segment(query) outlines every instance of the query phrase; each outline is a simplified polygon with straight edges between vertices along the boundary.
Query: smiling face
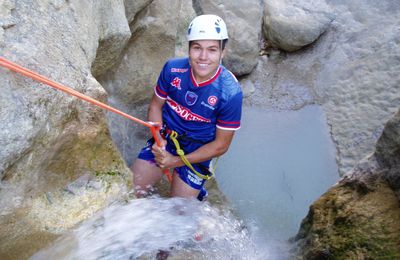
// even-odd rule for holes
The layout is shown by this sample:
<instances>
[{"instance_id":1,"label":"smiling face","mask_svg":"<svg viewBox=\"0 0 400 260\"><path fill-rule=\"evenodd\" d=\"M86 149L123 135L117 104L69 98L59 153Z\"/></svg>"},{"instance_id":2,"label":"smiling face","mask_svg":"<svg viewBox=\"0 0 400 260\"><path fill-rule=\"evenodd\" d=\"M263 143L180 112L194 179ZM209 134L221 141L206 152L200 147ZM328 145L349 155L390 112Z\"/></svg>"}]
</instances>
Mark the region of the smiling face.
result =
<instances>
[{"instance_id":1,"label":"smiling face","mask_svg":"<svg viewBox=\"0 0 400 260\"><path fill-rule=\"evenodd\" d=\"M224 52L221 48L221 41L215 40L197 40L191 42L189 50L189 55L190 63L192 67L194 76L198 83L204 82L214 76L217 71L219 67L220 61L223 58Z\"/></svg>"}]
</instances>

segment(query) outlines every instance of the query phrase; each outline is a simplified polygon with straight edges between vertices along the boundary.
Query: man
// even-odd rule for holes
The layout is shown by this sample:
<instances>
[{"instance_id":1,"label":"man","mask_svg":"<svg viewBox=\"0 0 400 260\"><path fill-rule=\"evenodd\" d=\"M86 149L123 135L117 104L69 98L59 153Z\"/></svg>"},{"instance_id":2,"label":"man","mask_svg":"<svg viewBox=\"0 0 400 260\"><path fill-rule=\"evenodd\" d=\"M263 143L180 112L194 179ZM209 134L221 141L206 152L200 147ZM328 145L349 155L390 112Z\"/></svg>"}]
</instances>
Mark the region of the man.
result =
<instances>
[{"instance_id":1,"label":"man","mask_svg":"<svg viewBox=\"0 0 400 260\"><path fill-rule=\"evenodd\" d=\"M189 57L172 59L167 62L161 72L148 111L148 121L159 122L163 125L162 137L163 143L162 147L158 147L151 138L142 150L131 168L134 174L135 191L137 196L144 196L152 186L161 179L165 169L174 169L173 179L170 190L171 196L203 199L206 194L204 187L205 181L212 176L209 170L211 159L225 153L228 149L236 130L240 128L242 97L242 92L238 82L231 72L221 65L228 37L226 26L223 20L215 15L202 15L195 18L189 26L187 37L189 44ZM180 149L184 150L184 154L178 154Z\"/></svg>"}]
</instances>

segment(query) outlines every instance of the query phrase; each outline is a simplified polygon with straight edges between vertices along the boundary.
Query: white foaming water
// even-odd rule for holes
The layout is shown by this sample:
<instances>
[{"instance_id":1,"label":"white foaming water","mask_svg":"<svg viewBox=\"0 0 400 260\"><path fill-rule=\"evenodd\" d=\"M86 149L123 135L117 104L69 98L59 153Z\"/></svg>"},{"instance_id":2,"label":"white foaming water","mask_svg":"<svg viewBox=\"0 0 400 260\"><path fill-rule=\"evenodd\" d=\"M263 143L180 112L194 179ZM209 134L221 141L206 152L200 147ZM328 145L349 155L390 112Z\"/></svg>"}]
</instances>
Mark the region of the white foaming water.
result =
<instances>
[{"instance_id":1,"label":"white foaming water","mask_svg":"<svg viewBox=\"0 0 400 260\"><path fill-rule=\"evenodd\" d=\"M240 222L228 212L222 212L203 202L179 198L164 199L160 198L135 199L123 204L119 203L109 207L74 230L58 239L53 245L36 253L31 259L124 259L154 259L159 250L167 250L173 259L269 259L267 249L258 247L250 237L248 230L244 228Z\"/></svg>"}]
</instances>

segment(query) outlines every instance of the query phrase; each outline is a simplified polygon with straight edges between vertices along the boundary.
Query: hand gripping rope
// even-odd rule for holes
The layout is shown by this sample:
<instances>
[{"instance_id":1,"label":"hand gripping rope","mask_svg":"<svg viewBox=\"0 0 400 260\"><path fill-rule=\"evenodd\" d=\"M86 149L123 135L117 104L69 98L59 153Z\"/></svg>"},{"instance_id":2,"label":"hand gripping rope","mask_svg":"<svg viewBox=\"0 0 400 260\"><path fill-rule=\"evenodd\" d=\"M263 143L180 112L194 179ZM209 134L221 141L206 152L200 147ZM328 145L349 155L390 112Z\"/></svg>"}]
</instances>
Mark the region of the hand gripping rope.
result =
<instances>
[{"instance_id":1,"label":"hand gripping rope","mask_svg":"<svg viewBox=\"0 0 400 260\"><path fill-rule=\"evenodd\" d=\"M185 156L185 152L181 149L180 145L177 139L178 137L178 135L176 131L171 131L170 135L169 133L169 138L173 141L174 145L175 145L177 154L179 155L184 164L192 170L199 178L207 180L211 179L213 175L206 175L199 173L201 172L196 171L192 164L189 161ZM211 171L211 174L214 174L215 169Z\"/></svg>"},{"instance_id":2,"label":"hand gripping rope","mask_svg":"<svg viewBox=\"0 0 400 260\"><path fill-rule=\"evenodd\" d=\"M161 147L161 142L158 137L157 133L160 129L160 124L156 122L147 122L139 119L123 112L117 109L99 101L68 87L64 86L45 77L41 75L27 69L4 58L0 56L0 66L23 75L37 81L67 93L78 98L88 102L94 105L112 112L122 116L133 121L149 128L153 137L155 140L157 145ZM166 169L162 172L167 176L169 182L172 183L172 177L168 169Z\"/></svg>"}]
</instances>

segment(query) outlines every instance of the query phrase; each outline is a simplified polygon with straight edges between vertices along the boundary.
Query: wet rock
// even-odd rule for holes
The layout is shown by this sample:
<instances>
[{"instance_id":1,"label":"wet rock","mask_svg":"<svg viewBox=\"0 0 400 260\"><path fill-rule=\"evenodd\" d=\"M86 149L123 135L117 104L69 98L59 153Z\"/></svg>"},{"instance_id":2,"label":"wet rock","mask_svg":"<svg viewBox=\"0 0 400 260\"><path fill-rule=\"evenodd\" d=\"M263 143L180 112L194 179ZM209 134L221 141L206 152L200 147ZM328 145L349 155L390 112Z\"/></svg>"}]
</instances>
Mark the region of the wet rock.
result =
<instances>
[{"instance_id":1,"label":"wet rock","mask_svg":"<svg viewBox=\"0 0 400 260\"><path fill-rule=\"evenodd\" d=\"M120 174L112 174L113 170L108 172L99 172L96 176L87 174L80 177L65 187L45 193L32 199L30 206L18 209L7 215L0 218L0 259L26 259L59 236L75 226L82 221L92 216L97 212L112 203L118 200L122 200L127 193L126 179ZM97 188L93 189L90 183L97 182Z\"/></svg>"},{"instance_id":2,"label":"wet rock","mask_svg":"<svg viewBox=\"0 0 400 260\"><path fill-rule=\"evenodd\" d=\"M90 179L90 175L89 174L85 174L81 176L76 180L68 184L64 189L66 191L74 195L80 195L83 193L84 189L88 184Z\"/></svg>"},{"instance_id":3,"label":"wet rock","mask_svg":"<svg viewBox=\"0 0 400 260\"><path fill-rule=\"evenodd\" d=\"M126 181L122 175L113 175L109 172L105 172L94 176L85 175L80 177L65 188L48 193L44 196L40 196L32 201L32 207L28 215L28 219L34 227L38 228L43 231L47 231L56 234L62 233L84 220L95 214L98 210L102 209L109 204L117 200L122 200L127 191ZM88 184L91 177L91 183L96 182L96 189L91 188L94 186ZM51 202L48 200L50 194Z\"/></svg>"}]
</instances>

